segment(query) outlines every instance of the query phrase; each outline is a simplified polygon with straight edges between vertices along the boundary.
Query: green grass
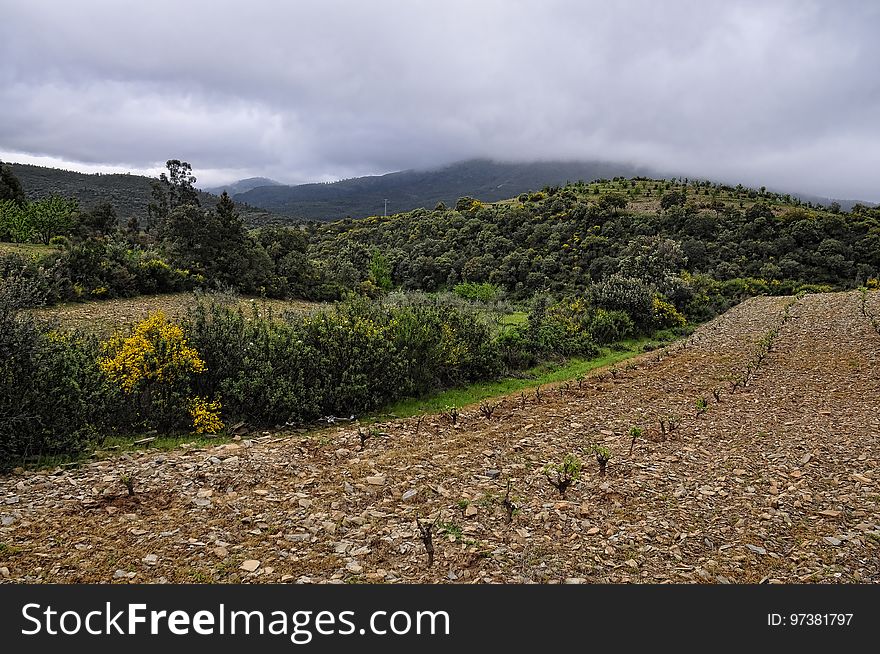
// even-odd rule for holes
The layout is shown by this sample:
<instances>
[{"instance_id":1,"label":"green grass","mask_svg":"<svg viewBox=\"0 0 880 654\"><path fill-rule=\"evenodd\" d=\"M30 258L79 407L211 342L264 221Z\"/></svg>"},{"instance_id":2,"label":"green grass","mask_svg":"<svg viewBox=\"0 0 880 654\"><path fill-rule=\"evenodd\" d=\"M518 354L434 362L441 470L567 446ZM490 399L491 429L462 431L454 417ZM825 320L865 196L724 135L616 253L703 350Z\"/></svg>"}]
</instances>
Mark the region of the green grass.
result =
<instances>
[{"instance_id":1,"label":"green grass","mask_svg":"<svg viewBox=\"0 0 880 654\"><path fill-rule=\"evenodd\" d=\"M54 246L40 244L24 243L18 243L0 242L0 255L9 254L18 254L31 257L36 258L52 254L58 251Z\"/></svg>"},{"instance_id":2,"label":"green grass","mask_svg":"<svg viewBox=\"0 0 880 654\"><path fill-rule=\"evenodd\" d=\"M376 415L376 420L390 416L405 418L427 413L438 413L450 406L460 407L474 404L482 400L493 398L544 385L574 379L596 369L612 365L643 353L645 344L669 341L665 334L657 334L652 337L626 341L621 343L614 349L604 347L599 356L591 359L573 358L561 363L545 363L526 371L522 376L487 382L481 382L445 391L424 398L410 398L394 403Z\"/></svg>"},{"instance_id":3,"label":"green grass","mask_svg":"<svg viewBox=\"0 0 880 654\"><path fill-rule=\"evenodd\" d=\"M218 445L229 441L230 437L222 434L211 436L184 433L177 435L156 435L155 440L137 445L135 441L140 440L146 436L115 436L107 437L101 446L94 449L99 452L104 451L130 451L147 450L168 451L176 449L185 444L200 448Z\"/></svg>"},{"instance_id":4,"label":"green grass","mask_svg":"<svg viewBox=\"0 0 880 654\"><path fill-rule=\"evenodd\" d=\"M221 434L211 436L184 433L175 435L156 435L156 439L147 443L136 444L136 441L152 436L146 434L122 436L108 436L99 444L94 445L77 454L61 455L42 455L30 457L16 464L25 469L32 470L47 469L62 466L73 467L94 459L104 459L118 455L123 452L148 451L164 452L174 450L184 445L201 448L219 445L230 441L231 436Z\"/></svg>"},{"instance_id":5,"label":"green grass","mask_svg":"<svg viewBox=\"0 0 880 654\"><path fill-rule=\"evenodd\" d=\"M504 315L500 320L500 325L503 327L525 325L528 321L528 313L524 311L517 311Z\"/></svg>"}]
</instances>

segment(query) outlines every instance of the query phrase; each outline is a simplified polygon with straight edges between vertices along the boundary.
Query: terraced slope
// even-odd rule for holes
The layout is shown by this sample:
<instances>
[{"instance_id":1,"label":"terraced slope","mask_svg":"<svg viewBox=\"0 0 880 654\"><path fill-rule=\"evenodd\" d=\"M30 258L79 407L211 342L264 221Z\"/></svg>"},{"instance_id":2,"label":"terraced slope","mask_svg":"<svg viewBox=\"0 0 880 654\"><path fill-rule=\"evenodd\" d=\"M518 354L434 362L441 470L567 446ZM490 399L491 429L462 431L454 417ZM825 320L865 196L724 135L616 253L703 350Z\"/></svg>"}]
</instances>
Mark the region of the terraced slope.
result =
<instances>
[{"instance_id":1,"label":"terraced slope","mask_svg":"<svg viewBox=\"0 0 880 654\"><path fill-rule=\"evenodd\" d=\"M474 407L464 410L455 425L441 415L380 424L362 448L356 425L334 426L317 434L273 433L209 449L118 458L71 470L14 475L0 480L0 563L7 581L477 582L879 582L880 571L880 334L870 320L880 314L880 293L853 293L751 299L701 328L690 339L612 371L603 371L578 383L508 399L487 419ZM562 500L543 474L544 465L560 461L569 452L585 460L584 474ZM428 568L416 517L434 519L435 563ZM588 450L597 441L614 455L603 477ZM503 499L509 482L516 507L509 524ZM135 478L135 495L128 498L118 478L125 473ZM645 431L633 444L628 431L636 425ZM701 413L696 404L701 397L709 406Z\"/></svg>"}]
</instances>

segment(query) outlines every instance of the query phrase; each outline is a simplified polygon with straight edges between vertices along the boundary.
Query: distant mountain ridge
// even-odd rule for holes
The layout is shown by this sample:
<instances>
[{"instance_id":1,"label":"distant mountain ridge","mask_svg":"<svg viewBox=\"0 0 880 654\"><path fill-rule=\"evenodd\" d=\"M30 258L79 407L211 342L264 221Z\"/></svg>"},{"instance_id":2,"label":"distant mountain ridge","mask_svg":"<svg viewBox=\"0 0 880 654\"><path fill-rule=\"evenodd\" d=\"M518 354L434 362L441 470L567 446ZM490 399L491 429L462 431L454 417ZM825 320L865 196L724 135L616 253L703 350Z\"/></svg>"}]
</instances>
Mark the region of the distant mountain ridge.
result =
<instances>
[{"instance_id":1,"label":"distant mountain ridge","mask_svg":"<svg viewBox=\"0 0 880 654\"><path fill-rule=\"evenodd\" d=\"M439 201L451 206L459 197L470 196L486 201L496 201L511 198L529 190L538 190L548 185L558 185L573 181L615 177L656 176L656 172L645 167L598 161L509 163L476 158L431 170L408 170L377 176L358 177L335 182L294 185L261 186L233 195L233 199L292 217L325 220L383 214L386 198L390 214L424 207L433 208Z\"/></svg>"},{"instance_id":2,"label":"distant mountain ridge","mask_svg":"<svg viewBox=\"0 0 880 654\"><path fill-rule=\"evenodd\" d=\"M4 162L20 181L28 199L37 200L54 194L77 199L82 208L90 209L101 203L108 202L113 205L122 224L134 217L141 221L145 220L151 196L151 183L155 179L144 176L129 174L90 174L67 170L24 164ZM242 205L237 207L245 222L252 225L257 225L280 221L278 216L273 216L268 210ZM213 207L219 199L216 195L199 190L199 200L203 207Z\"/></svg>"},{"instance_id":3,"label":"distant mountain ridge","mask_svg":"<svg viewBox=\"0 0 880 654\"><path fill-rule=\"evenodd\" d=\"M218 196L225 191L231 196L249 191L255 188L266 186L279 186L283 183L264 177L253 177L242 179L228 184L202 189L204 191Z\"/></svg>"}]
</instances>

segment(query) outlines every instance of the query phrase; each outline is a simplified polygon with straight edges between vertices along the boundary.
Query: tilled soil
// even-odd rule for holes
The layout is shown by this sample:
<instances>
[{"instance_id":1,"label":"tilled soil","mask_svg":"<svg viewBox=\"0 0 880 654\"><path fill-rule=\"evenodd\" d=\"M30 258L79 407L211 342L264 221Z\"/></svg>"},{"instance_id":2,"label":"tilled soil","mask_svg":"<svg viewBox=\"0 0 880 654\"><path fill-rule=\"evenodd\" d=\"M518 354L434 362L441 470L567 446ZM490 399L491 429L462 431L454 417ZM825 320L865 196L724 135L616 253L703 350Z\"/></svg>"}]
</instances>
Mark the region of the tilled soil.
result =
<instances>
[{"instance_id":1,"label":"tilled soil","mask_svg":"<svg viewBox=\"0 0 880 654\"><path fill-rule=\"evenodd\" d=\"M507 399L488 419L475 406L464 409L456 422L439 415L377 424L362 448L357 426L349 424L309 434L272 433L212 448L123 456L71 469L13 475L0 479L0 569L6 582L542 582L688 582L711 583L880 582L880 334L870 316L880 316L880 293L855 292L788 298L753 298L700 328L690 339L579 381ZM548 481L543 467L561 462L567 453L584 460L583 476L562 496ZM436 559L430 567L416 520L431 526ZM606 446L613 455L603 476L589 446ZM119 476L132 476L135 493L129 498ZM633 441L631 427L644 430Z\"/></svg>"}]
</instances>

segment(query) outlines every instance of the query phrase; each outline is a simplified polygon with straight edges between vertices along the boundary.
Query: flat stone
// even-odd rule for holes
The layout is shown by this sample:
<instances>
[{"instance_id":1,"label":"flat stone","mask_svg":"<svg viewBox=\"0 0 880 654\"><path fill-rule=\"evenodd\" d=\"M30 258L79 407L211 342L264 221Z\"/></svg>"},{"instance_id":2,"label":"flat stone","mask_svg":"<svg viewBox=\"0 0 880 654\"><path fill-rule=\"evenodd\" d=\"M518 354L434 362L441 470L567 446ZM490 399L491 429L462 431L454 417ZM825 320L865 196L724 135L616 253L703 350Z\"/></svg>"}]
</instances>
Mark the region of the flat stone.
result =
<instances>
[{"instance_id":1,"label":"flat stone","mask_svg":"<svg viewBox=\"0 0 880 654\"><path fill-rule=\"evenodd\" d=\"M465 517L473 517L477 516L478 512L477 507L470 503L466 508L464 514Z\"/></svg>"},{"instance_id":2,"label":"flat stone","mask_svg":"<svg viewBox=\"0 0 880 654\"><path fill-rule=\"evenodd\" d=\"M249 572L254 572L260 567L261 563L259 560L246 560L240 565L240 569Z\"/></svg>"},{"instance_id":3,"label":"flat stone","mask_svg":"<svg viewBox=\"0 0 880 654\"><path fill-rule=\"evenodd\" d=\"M765 548L757 546L751 544L747 544L746 547L751 551L761 555L765 555L767 554L767 550Z\"/></svg>"},{"instance_id":4,"label":"flat stone","mask_svg":"<svg viewBox=\"0 0 880 654\"><path fill-rule=\"evenodd\" d=\"M158 561L158 559L157 555L153 554L147 554L147 555L143 557L142 561L147 564L153 565L154 564Z\"/></svg>"},{"instance_id":5,"label":"flat stone","mask_svg":"<svg viewBox=\"0 0 880 654\"><path fill-rule=\"evenodd\" d=\"M418 490L416 489L409 489L403 493L402 498L404 500L408 500L414 497L418 494Z\"/></svg>"},{"instance_id":6,"label":"flat stone","mask_svg":"<svg viewBox=\"0 0 880 654\"><path fill-rule=\"evenodd\" d=\"M369 476L365 478L366 483L373 485L381 485L385 484L386 478L384 475L377 475L375 476Z\"/></svg>"},{"instance_id":7,"label":"flat stone","mask_svg":"<svg viewBox=\"0 0 880 654\"><path fill-rule=\"evenodd\" d=\"M217 556L221 558L225 558L229 553L227 548L222 546L218 546L211 551Z\"/></svg>"},{"instance_id":8,"label":"flat stone","mask_svg":"<svg viewBox=\"0 0 880 654\"><path fill-rule=\"evenodd\" d=\"M5 515L0 518L0 524L5 527L12 525L17 519L13 516L9 515Z\"/></svg>"},{"instance_id":9,"label":"flat stone","mask_svg":"<svg viewBox=\"0 0 880 654\"><path fill-rule=\"evenodd\" d=\"M310 540L312 534L306 533L289 533L284 536L285 540L293 542L302 542Z\"/></svg>"},{"instance_id":10,"label":"flat stone","mask_svg":"<svg viewBox=\"0 0 880 654\"><path fill-rule=\"evenodd\" d=\"M363 568L358 562L353 561L346 564L346 570L353 574L360 574L363 572Z\"/></svg>"},{"instance_id":11,"label":"flat stone","mask_svg":"<svg viewBox=\"0 0 880 654\"><path fill-rule=\"evenodd\" d=\"M825 542L833 546L837 546L841 545L842 541L839 539L835 537L824 537Z\"/></svg>"}]
</instances>

